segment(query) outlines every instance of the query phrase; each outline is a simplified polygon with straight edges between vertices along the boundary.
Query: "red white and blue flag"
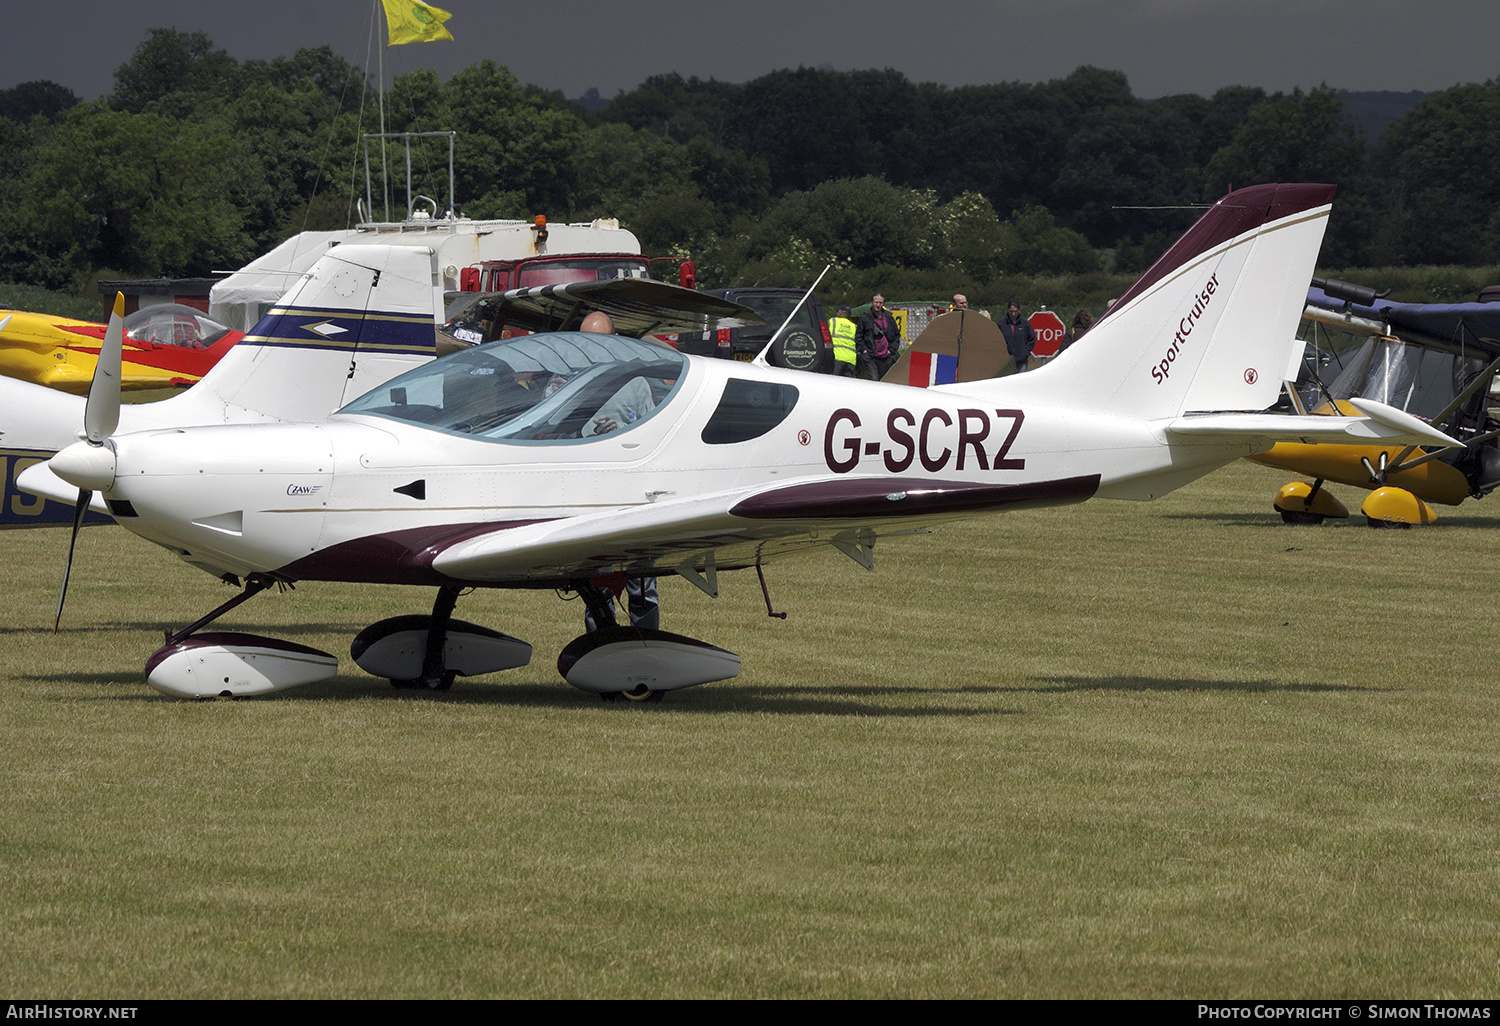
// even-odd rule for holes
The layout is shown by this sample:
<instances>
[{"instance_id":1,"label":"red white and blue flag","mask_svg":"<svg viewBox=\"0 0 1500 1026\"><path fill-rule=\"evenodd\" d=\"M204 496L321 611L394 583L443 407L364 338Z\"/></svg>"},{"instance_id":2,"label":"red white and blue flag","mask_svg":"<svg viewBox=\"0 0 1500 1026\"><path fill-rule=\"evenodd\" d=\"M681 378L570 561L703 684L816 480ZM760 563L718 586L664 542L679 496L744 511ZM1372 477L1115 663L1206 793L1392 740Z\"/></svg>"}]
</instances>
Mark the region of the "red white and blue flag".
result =
<instances>
[{"instance_id":1,"label":"red white and blue flag","mask_svg":"<svg viewBox=\"0 0 1500 1026\"><path fill-rule=\"evenodd\" d=\"M911 352L910 358L908 385L919 387L956 383L958 360L955 356L942 355L925 352Z\"/></svg>"}]
</instances>

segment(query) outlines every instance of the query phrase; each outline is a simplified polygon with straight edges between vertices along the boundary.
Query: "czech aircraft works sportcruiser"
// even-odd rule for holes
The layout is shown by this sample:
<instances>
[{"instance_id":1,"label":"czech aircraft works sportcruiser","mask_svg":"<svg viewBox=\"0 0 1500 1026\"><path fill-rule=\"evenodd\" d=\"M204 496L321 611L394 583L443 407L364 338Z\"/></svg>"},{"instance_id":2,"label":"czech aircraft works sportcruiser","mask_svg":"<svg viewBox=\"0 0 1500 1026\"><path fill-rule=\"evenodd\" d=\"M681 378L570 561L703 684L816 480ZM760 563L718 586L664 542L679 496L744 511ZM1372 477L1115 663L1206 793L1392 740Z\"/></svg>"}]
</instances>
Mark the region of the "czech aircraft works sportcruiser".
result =
<instances>
[{"instance_id":1,"label":"czech aircraft works sportcruiser","mask_svg":"<svg viewBox=\"0 0 1500 1026\"><path fill-rule=\"evenodd\" d=\"M454 678L522 664L531 657L527 643L450 617L461 588L589 588L592 582L678 574L713 596L720 571L749 568L829 543L868 568L877 540L975 513L1082 502L1093 497L1152 499L1277 440L1454 444L1426 424L1381 404L1356 400L1363 417L1262 415L1301 356L1294 333L1330 209L1332 186L1272 185L1241 190L1222 199L1078 343L1047 367L1025 375L928 388L842 379L686 356L655 342L579 332L546 333L490 343L432 362L378 386L321 423L209 427L112 435L108 415L91 416L90 436L51 460L56 475L85 491L99 490L120 523L213 574L247 583L237 601L277 582L350 581L427 586L439 594L431 615L402 617L370 626L354 642L356 663L401 685L442 689ZM337 659L312 649L248 635L194 632L228 603L151 656L148 679L162 691L182 695L249 694L324 678L336 673ZM705 643L655 630L619 626L579 637L564 650L558 667L569 682L588 691L640 698L737 674L738 656Z\"/></svg>"}]
</instances>

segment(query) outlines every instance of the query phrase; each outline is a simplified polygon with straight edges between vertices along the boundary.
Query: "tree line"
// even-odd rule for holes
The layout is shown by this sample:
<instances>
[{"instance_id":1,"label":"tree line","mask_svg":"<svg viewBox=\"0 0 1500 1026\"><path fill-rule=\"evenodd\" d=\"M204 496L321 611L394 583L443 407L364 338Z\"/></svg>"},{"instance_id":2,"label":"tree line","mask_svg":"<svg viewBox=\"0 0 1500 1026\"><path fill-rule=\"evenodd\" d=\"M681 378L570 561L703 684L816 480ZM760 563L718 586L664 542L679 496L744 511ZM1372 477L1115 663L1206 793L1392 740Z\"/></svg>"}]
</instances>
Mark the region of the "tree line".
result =
<instances>
[{"instance_id":1,"label":"tree line","mask_svg":"<svg viewBox=\"0 0 1500 1026\"><path fill-rule=\"evenodd\" d=\"M1086 67L1053 82L951 87L909 81L897 71L782 70L739 84L661 74L593 111L520 81L488 59L442 81L429 70L400 75L385 96L386 131L457 131L457 200L468 216L567 219L614 216L638 235L647 253L694 258L702 285L804 283L830 263L832 293L880 287L987 293L1016 275L1117 275L1140 271L1214 199L1232 187L1270 181L1325 181L1341 187L1320 264L1335 267L1485 264L1500 256L1500 79L1432 93L1371 141L1328 87L1284 94L1231 85L1212 95L1138 99L1122 73ZM324 46L269 61L237 61L201 34L156 28L116 72L112 94L87 104L56 83L35 82L0 91L0 280L86 293L96 274L194 276L237 267L299 230L352 225L364 184L358 136L380 126L372 86L357 68ZM414 190L447 202L447 142L413 144ZM404 179L404 154L391 149L397 181Z\"/></svg>"}]
</instances>

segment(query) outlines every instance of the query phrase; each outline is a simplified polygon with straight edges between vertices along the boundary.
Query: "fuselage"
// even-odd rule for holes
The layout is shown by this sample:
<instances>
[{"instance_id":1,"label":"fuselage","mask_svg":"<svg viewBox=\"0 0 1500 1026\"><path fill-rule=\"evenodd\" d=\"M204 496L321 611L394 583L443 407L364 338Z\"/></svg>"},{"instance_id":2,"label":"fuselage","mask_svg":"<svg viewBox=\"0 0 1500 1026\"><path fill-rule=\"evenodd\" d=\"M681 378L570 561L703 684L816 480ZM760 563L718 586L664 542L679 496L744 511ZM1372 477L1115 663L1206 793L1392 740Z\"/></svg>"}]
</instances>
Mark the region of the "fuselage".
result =
<instances>
[{"instance_id":1,"label":"fuselage","mask_svg":"<svg viewBox=\"0 0 1500 1026\"><path fill-rule=\"evenodd\" d=\"M103 493L121 524L215 574L280 573L288 578L449 584L431 554L462 539L507 528L631 511L700 496L743 493L747 529L754 518L781 516L811 528L850 517L851 503L876 503L859 515L876 523L959 516L988 509L1073 503L1100 494L1150 498L1137 482L1243 456L1243 446L1168 446L1150 422L1021 401L1023 377L931 390L841 379L643 350L649 344L620 339L633 347L626 370L588 392L588 379L601 365L573 374L564 390L494 428L480 411L500 402L490 365L461 353L388 383L320 424L221 426L144 432L114 438L115 474ZM655 394L639 417L626 409L615 428L592 434L600 415L636 379L648 380ZM469 583L526 585L554 582L577 571L557 566L520 564ZM487 390L481 403L455 398L477 384ZM583 405L568 407L570 387Z\"/></svg>"}]
</instances>

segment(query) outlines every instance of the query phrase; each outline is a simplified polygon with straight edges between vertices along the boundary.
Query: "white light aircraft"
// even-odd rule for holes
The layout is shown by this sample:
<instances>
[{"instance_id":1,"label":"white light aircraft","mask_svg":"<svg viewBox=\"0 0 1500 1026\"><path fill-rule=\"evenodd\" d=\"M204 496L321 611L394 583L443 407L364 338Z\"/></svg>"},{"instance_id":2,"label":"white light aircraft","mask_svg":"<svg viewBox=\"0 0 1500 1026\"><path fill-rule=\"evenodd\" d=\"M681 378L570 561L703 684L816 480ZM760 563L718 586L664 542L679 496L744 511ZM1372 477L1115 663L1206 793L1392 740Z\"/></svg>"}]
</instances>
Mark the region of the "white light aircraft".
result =
<instances>
[{"instance_id":1,"label":"white light aircraft","mask_svg":"<svg viewBox=\"0 0 1500 1026\"><path fill-rule=\"evenodd\" d=\"M1275 441L1454 445L1448 437L1390 406L1356 400L1361 417L1265 415L1302 353L1294 334L1331 206L1331 185L1267 185L1232 192L1207 212L1081 340L1046 367L1025 375L925 388L857 381L686 356L655 342L578 332L544 333L482 345L423 365L376 387L320 423L232 425L115 434L109 396L90 397L88 437L51 459L52 472L84 493L101 492L118 522L212 574L245 583L241 594L169 640L148 662L148 681L168 694L200 697L259 693L333 676L338 661L328 653L268 638L199 630L226 610L276 582L343 581L414 585L438 591L432 613L373 623L354 640L355 662L398 685L441 690L455 678L525 664L532 653L526 642L451 617L462 588L597 588L597 582L678 574L712 597L718 577L829 543L869 569L876 540L982 512L1077 503L1093 497L1150 500ZM588 692L640 699L737 674L739 657L701 641L638 627L614 627L575 638L558 660L565 679Z\"/></svg>"}]
</instances>

